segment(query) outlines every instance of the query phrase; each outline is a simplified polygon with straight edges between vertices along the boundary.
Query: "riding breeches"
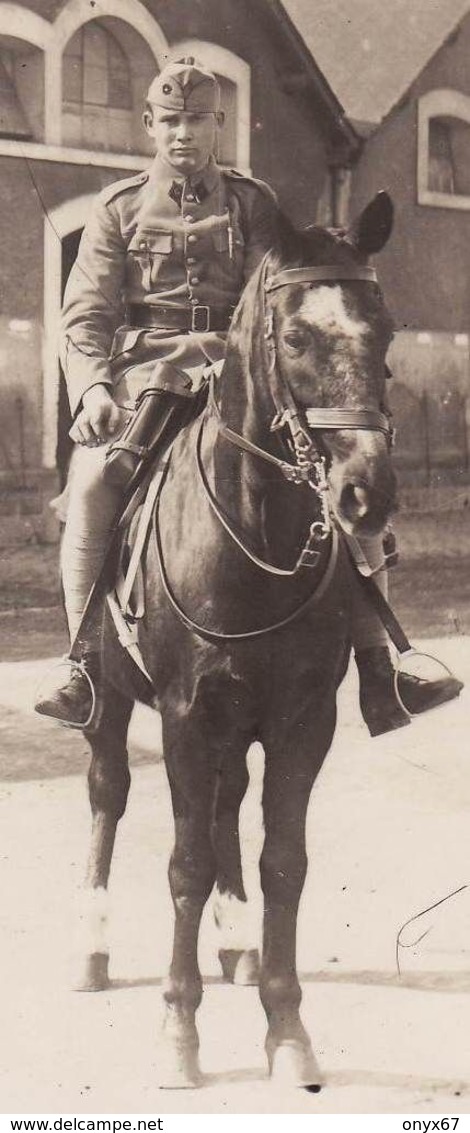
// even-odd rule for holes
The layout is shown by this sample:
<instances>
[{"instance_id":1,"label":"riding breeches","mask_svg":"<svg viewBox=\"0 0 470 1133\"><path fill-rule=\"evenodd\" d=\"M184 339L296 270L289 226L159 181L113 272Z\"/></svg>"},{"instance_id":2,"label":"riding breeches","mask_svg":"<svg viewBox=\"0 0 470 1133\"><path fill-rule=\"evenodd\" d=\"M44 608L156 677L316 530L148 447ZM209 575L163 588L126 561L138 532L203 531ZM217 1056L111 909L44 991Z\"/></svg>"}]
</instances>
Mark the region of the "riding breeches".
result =
<instances>
[{"instance_id":1,"label":"riding breeches","mask_svg":"<svg viewBox=\"0 0 470 1133\"><path fill-rule=\"evenodd\" d=\"M113 522L121 504L122 491L106 482L103 476L106 454L110 445L104 444L94 448L77 446L73 454L69 477L67 515L61 550L61 569L66 611L71 639L73 640L78 630L89 593L102 567Z\"/></svg>"}]
</instances>

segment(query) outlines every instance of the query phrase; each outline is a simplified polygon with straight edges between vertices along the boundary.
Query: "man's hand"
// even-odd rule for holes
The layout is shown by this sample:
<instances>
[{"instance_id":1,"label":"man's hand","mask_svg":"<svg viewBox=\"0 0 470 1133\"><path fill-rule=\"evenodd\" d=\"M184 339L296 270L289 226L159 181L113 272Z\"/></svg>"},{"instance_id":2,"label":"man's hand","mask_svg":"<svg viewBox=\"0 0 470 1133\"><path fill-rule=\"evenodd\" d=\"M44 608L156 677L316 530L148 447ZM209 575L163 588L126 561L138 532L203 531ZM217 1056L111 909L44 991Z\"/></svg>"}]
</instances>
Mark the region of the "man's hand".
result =
<instances>
[{"instance_id":1,"label":"man's hand","mask_svg":"<svg viewBox=\"0 0 470 1133\"><path fill-rule=\"evenodd\" d=\"M69 435L75 443L92 447L108 442L123 429L128 419L128 413L116 405L106 386L98 384L91 387L83 396L82 402L83 406L72 427Z\"/></svg>"}]
</instances>

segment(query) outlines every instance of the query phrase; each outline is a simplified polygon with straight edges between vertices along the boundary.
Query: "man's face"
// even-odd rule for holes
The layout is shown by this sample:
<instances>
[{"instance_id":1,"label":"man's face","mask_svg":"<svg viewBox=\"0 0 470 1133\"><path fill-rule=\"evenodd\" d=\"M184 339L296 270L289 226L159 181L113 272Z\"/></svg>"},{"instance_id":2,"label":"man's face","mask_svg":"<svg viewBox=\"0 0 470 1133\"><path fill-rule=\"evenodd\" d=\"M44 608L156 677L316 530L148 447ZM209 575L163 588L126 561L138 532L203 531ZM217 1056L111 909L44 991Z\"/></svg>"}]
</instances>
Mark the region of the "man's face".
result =
<instances>
[{"instance_id":1,"label":"man's face","mask_svg":"<svg viewBox=\"0 0 470 1133\"><path fill-rule=\"evenodd\" d=\"M220 116L213 113L193 113L167 110L154 105L144 116L145 125L150 136L154 138L159 157L177 172L186 176L199 171L205 167L214 152Z\"/></svg>"}]
</instances>

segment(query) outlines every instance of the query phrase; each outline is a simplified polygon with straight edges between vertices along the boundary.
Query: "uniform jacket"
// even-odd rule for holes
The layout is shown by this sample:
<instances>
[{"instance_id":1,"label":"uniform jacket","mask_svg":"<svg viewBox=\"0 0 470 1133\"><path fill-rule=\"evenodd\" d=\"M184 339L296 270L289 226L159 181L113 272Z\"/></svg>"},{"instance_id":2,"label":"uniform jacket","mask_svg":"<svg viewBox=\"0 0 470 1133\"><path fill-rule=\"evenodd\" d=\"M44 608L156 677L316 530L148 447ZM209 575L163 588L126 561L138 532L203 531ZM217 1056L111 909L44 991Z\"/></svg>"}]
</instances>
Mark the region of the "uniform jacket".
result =
<instances>
[{"instance_id":1,"label":"uniform jacket","mask_svg":"<svg viewBox=\"0 0 470 1133\"><path fill-rule=\"evenodd\" d=\"M141 390L153 384L157 362L165 360L187 371L224 357L226 332L188 332L138 328L126 322L126 306L130 303L158 303L177 308L198 304L222 308L236 304L244 284L267 250L275 244L277 207L273 193L265 184L235 173L222 171L213 161L193 178L182 180L157 155L149 171L111 185L98 196L66 288L62 321L61 354L73 414L79 409L84 392L95 384L104 383L113 387L118 404L130 405Z\"/></svg>"}]
</instances>

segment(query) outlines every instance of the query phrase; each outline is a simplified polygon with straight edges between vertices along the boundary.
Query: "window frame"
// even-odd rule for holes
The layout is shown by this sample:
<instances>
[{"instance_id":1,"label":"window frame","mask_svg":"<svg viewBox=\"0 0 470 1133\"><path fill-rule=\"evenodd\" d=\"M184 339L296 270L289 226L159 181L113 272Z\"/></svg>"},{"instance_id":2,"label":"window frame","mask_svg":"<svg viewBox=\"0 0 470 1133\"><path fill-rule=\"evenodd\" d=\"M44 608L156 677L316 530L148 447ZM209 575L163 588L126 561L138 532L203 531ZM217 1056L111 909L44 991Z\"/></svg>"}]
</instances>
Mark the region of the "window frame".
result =
<instances>
[{"instance_id":1,"label":"window frame","mask_svg":"<svg viewBox=\"0 0 470 1133\"><path fill-rule=\"evenodd\" d=\"M434 191L429 188L429 123L433 118L452 117L470 125L470 97L459 91L448 89L437 89L428 92L418 100L417 145L417 197L419 205L465 211L470 211L470 195Z\"/></svg>"}]
</instances>

